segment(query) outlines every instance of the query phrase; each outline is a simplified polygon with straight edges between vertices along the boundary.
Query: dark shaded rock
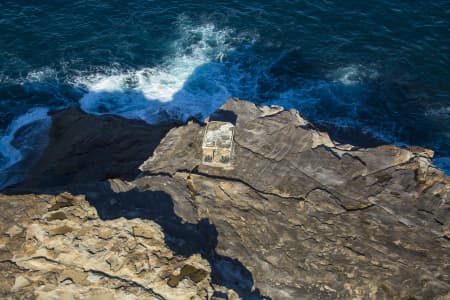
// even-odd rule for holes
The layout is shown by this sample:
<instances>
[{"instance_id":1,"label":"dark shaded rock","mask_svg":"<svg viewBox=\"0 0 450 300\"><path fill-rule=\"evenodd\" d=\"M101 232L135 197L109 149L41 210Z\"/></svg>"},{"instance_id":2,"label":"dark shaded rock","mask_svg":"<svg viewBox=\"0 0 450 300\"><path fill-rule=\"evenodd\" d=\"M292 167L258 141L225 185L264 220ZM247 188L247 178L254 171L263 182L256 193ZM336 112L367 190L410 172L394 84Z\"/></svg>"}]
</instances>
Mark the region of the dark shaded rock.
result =
<instances>
[{"instance_id":1,"label":"dark shaded rock","mask_svg":"<svg viewBox=\"0 0 450 300\"><path fill-rule=\"evenodd\" d=\"M149 125L142 121L125 119L113 116L95 116L87 114L76 107L58 112L52 115L52 126L49 134L50 138L49 145L44 152L23 183L18 184L16 188L32 189L80 184L105 180L109 178L125 178L132 179L138 175L137 167L150 155L170 128L176 124Z\"/></svg>"}]
</instances>

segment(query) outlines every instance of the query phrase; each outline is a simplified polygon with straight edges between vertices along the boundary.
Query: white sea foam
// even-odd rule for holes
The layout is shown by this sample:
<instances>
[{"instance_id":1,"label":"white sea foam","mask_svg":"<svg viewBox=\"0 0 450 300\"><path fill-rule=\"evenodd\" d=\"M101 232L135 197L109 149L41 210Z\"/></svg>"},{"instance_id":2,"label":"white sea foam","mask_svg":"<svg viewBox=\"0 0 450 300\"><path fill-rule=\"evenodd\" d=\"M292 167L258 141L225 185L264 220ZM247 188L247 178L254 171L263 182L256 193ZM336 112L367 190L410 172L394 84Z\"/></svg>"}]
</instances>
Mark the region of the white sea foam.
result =
<instances>
[{"instance_id":1,"label":"white sea foam","mask_svg":"<svg viewBox=\"0 0 450 300\"><path fill-rule=\"evenodd\" d=\"M113 68L104 72L76 78L76 84L85 88L87 92L80 101L81 108L87 112L94 114L117 114L129 118L139 118L151 123L157 122L163 117L184 120L191 117L205 118L227 100L231 95L226 86L227 81L223 63L228 53L233 49L229 42L231 30L218 30L214 25L209 24L198 27L181 26L182 38L173 43L174 54L165 59L165 63L153 68L145 68L138 70L120 70L120 68Z\"/></svg>"},{"instance_id":2,"label":"white sea foam","mask_svg":"<svg viewBox=\"0 0 450 300\"><path fill-rule=\"evenodd\" d=\"M22 83L39 82L44 82L51 79L56 79L57 77L57 71L53 69L48 67L45 67L40 69L31 71L27 74L25 78L22 79Z\"/></svg>"},{"instance_id":3,"label":"white sea foam","mask_svg":"<svg viewBox=\"0 0 450 300\"><path fill-rule=\"evenodd\" d=\"M6 130L4 135L0 137L0 156L1 160L0 167L0 171L3 171L10 167L22 159L22 153L21 149L16 148L13 144L17 132L22 128L35 122L41 121L46 123L44 127L48 128L52 119L47 115L48 109L44 108L35 108L30 110L26 113L13 120ZM38 130L42 129L41 125Z\"/></svg>"},{"instance_id":4,"label":"white sea foam","mask_svg":"<svg viewBox=\"0 0 450 300\"><path fill-rule=\"evenodd\" d=\"M354 85L362 83L368 80L375 80L378 76L378 72L374 70L368 68L361 65L348 65L350 66L341 67L336 70L332 72L328 75L334 82L339 82L345 85Z\"/></svg>"}]
</instances>

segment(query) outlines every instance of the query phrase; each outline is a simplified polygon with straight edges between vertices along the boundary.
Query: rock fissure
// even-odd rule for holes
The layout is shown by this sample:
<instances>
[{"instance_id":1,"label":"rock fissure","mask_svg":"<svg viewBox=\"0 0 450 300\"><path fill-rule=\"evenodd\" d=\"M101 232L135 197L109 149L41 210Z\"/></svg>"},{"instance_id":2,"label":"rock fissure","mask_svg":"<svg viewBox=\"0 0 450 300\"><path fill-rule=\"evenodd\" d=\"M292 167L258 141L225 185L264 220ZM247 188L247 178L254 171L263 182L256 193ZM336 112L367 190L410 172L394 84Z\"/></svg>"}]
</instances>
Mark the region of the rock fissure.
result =
<instances>
[{"instance_id":1,"label":"rock fissure","mask_svg":"<svg viewBox=\"0 0 450 300\"><path fill-rule=\"evenodd\" d=\"M281 195L277 193L271 193L264 191L258 189L254 187L240 178L236 178L210 174L198 171L193 171L189 174L192 174L212 179L216 180L220 180L230 182L235 182L240 183L250 188L259 194L270 196L275 196L286 199L296 201L303 201L303 198L299 197L293 197ZM176 172L178 173L182 173L186 171L185 170L180 170Z\"/></svg>"},{"instance_id":2,"label":"rock fissure","mask_svg":"<svg viewBox=\"0 0 450 300\"><path fill-rule=\"evenodd\" d=\"M88 272L106 277L113 279L119 280L119 281L128 283L132 286L135 286L140 288L144 290L148 293L153 297L159 300L167 300L167 299L157 293L150 288L144 286L134 281L127 280L127 279L109 274L105 272L93 269L88 269L84 272Z\"/></svg>"}]
</instances>

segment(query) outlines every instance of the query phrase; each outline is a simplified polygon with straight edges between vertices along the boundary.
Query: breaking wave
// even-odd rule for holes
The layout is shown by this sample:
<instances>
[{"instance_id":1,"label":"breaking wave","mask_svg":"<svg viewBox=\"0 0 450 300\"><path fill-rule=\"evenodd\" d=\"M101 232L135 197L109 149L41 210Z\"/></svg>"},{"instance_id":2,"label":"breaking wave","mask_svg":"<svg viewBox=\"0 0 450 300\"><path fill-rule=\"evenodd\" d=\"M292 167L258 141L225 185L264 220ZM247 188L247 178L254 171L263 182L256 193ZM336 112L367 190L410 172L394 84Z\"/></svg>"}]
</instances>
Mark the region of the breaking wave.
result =
<instances>
[{"instance_id":1,"label":"breaking wave","mask_svg":"<svg viewBox=\"0 0 450 300\"><path fill-rule=\"evenodd\" d=\"M47 143L47 132L51 124L51 119L47 114L49 109L45 108L35 108L30 110L26 113L13 120L4 133L0 138L0 189L5 186L11 184L20 180L26 170L31 167L31 163L27 166L22 166L18 169L17 166L21 161L32 156L36 156L36 152L41 151Z\"/></svg>"},{"instance_id":2,"label":"breaking wave","mask_svg":"<svg viewBox=\"0 0 450 300\"><path fill-rule=\"evenodd\" d=\"M104 70L100 73L75 78L75 83L87 91L80 101L81 108L88 113L97 114L116 114L128 118L135 118L142 119L150 123L155 123L168 118L186 121L189 117L204 118L214 111L226 100L232 96L227 86L227 79L224 62L230 52L234 50L233 44L238 44L239 37L232 37L232 31L228 29L220 30L210 23L202 26L181 26L182 37L173 43L172 47L173 53L164 59L164 63L155 67L136 70L122 70L117 67Z\"/></svg>"}]
</instances>

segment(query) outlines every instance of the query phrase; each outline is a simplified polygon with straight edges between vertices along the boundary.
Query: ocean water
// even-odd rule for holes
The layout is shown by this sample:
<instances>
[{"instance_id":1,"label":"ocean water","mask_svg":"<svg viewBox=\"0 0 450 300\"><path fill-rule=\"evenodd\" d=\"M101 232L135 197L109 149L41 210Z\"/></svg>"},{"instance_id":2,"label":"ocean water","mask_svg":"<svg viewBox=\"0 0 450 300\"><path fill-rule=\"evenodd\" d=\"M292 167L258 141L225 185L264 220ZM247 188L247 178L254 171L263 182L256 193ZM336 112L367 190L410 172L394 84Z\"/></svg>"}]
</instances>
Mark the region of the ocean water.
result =
<instances>
[{"instance_id":1,"label":"ocean water","mask_svg":"<svg viewBox=\"0 0 450 300\"><path fill-rule=\"evenodd\" d=\"M298 109L305 117L319 125L360 130L390 143L419 145L436 150L435 164L450 174L450 1L353 1L307 0L253 1L196 1L106 0L44 1L2 0L0 6L0 182L13 182L9 171L32 152L39 137L43 139L49 127L48 111L77 105L90 114L114 114L155 123L168 119L185 120L192 117L202 120L232 96L262 104L276 104ZM35 131L29 141L17 142L24 126Z\"/></svg>"}]
</instances>

